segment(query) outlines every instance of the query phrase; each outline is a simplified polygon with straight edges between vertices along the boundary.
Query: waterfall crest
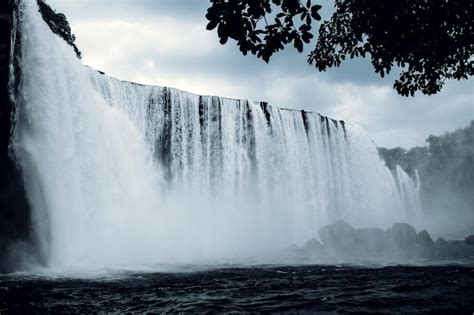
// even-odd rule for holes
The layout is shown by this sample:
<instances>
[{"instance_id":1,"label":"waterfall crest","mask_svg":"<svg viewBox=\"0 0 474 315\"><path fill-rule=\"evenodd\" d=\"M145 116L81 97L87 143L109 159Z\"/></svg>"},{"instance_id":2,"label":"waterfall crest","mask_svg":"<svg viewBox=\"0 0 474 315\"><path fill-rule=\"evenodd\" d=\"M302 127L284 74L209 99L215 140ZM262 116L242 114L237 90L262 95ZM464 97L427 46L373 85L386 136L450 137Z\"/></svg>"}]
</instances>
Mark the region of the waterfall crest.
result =
<instances>
[{"instance_id":1,"label":"waterfall crest","mask_svg":"<svg viewBox=\"0 0 474 315\"><path fill-rule=\"evenodd\" d=\"M94 264L100 265L169 262L185 262L251 256L265 257L267 253L295 244L300 244L317 235L318 228L340 218L358 226L386 227L397 221L412 222L420 213L416 184L399 168L395 177L380 159L375 146L361 128L314 113L281 109L261 103L210 96L201 96L169 88L145 86L113 79L83 66L69 46L50 31L40 17L35 1L24 1L21 7L21 81L17 98L16 124L13 145L25 179L28 195L34 211L34 227L45 258L51 266Z\"/></svg>"}]
</instances>

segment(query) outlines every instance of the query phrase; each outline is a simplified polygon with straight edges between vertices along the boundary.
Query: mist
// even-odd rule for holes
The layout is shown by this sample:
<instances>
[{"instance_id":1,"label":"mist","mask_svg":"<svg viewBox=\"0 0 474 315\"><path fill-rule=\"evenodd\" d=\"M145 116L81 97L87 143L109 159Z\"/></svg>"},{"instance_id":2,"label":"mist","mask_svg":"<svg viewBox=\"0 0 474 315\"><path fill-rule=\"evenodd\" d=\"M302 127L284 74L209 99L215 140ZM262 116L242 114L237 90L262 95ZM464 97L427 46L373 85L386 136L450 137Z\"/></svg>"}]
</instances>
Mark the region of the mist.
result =
<instances>
[{"instance_id":1,"label":"mist","mask_svg":"<svg viewBox=\"0 0 474 315\"><path fill-rule=\"evenodd\" d=\"M424 147L415 147L408 150L401 148L391 149L379 148L379 152L386 162L387 166L393 170L398 164L412 177L419 173L420 183L420 195L426 226L435 237L439 236L449 239L463 239L468 236L474 234L474 121L471 121L470 125L438 136L430 135L426 140L428 145Z\"/></svg>"}]
</instances>

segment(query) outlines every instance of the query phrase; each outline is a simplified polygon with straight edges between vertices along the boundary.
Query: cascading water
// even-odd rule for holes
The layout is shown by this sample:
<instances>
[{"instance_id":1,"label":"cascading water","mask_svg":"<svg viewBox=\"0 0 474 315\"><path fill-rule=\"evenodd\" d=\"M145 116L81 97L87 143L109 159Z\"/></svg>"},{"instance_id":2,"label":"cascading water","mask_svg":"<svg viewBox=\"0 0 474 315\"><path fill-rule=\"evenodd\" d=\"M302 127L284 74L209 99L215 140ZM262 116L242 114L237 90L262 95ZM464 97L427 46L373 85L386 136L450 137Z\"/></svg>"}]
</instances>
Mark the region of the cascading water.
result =
<instances>
[{"instance_id":1,"label":"cascading water","mask_svg":"<svg viewBox=\"0 0 474 315\"><path fill-rule=\"evenodd\" d=\"M341 218L357 226L387 226L396 221L412 222L420 213L416 187L401 169L393 176L380 159L375 146L361 129L311 113L273 108L263 103L196 95L173 89L138 85L113 79L83 66L70 48L50 31L40 16L35 1L24 1L21 7L21 80L17 97L16 125L13 145L27 184L27 191L34 213L35 229L44 259L50 266L140 264L167 262L195 262L238 257L261 257L292 244L300 244L315 236L320 227Z\"/></svg>"},{"instance_id":2,"label":"cascading water","mask_svg":"<svg viewBox=\"0 0 474 315\"><path fill-rule=\"evenodd\" d=\"M400 197L402 199L402 203L406 209L407 217L411 219L412 222L418 223L422 222L423 218L422 212L419 210L422 209L421 202L419 195L421 185L418 171L415 169L414 180L398 165L395 166L396 177L399 189Z\"/></svg>"}]
</instances>

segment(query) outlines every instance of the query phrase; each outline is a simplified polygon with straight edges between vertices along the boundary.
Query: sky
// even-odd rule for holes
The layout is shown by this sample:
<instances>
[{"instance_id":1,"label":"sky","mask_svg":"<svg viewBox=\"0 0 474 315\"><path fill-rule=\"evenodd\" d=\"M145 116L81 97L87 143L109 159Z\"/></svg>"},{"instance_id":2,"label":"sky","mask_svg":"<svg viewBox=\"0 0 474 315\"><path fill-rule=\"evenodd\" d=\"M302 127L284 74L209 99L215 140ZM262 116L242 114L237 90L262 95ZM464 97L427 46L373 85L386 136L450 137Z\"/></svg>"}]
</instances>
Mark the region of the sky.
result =
<instances>
[{"instance_id":1,"label":"sky","mask_svg":"<svg viewBox=\"0 0 474 315\"><path fill-rule=\"evenodd\" d=\"M395 75L382 78L375 74L369 60L361 59L347 62L340 67L320 72L306 63L307 53L299 54L293 47L289 47L272 58L269 65L252 55L243 56L232 40L226 45L220 45L215 31L206 31L206 11L209 6L208 0L47 0L52 7L66 15L77 38L77 44L83 55L83 63L119 79L153 85L168 86L204 95L213 95L267 102L272 105L318 112L324 115L358 125L368 131L371 137L378 146L407 148L426 145L425 139L431 134L438 135L466 126L474 119L474 80L447 82L441 92L433 96L418 94L413 98L400 97L392 88ZM330 0L322 0L318 2L322 6L327 17L332 5ZM314 39L306 51L315 46Z\"/></svg>"}]
</instances>

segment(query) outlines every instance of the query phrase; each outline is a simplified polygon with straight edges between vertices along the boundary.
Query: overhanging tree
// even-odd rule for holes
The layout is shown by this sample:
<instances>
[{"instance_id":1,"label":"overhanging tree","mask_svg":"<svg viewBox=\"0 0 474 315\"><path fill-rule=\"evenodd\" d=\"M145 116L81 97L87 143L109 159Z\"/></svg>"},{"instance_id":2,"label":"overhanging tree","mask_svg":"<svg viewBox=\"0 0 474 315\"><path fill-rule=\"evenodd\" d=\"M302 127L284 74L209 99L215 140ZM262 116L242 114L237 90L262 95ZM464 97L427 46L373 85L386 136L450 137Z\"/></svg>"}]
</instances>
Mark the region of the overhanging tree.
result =
<instances>
[{"instance_id":1,"label":"overhanging tree","mask_svg":"<svg viewBox=\"0 0 474 315\"><path fill-rule=\"evenodd\" d=\"M330 19L320 25L316 47L309 54L308 63L315 66L320 72L332 67L339 67L343 61L350 58L363 57L370 58L375 72L383 77L395 68L399 70L399 77L394 83L395 90L403 96L414 95L417 90L429 95L439 92L447 79L465 80L474 74L474 64L473 1L460 0L334 0L335 11ZM211 0L211 5L206 16L209 21L207 29L211 30L216 28L221 43L226 44L229 38L236 40L241 52L245 55L250 52L268 63L273 54L291 44L301 53L305 44L309 44L312 38L312 22L321 20L320 5L313 5L311 1L289 0Z\"/></svg>"}]
</instances>

